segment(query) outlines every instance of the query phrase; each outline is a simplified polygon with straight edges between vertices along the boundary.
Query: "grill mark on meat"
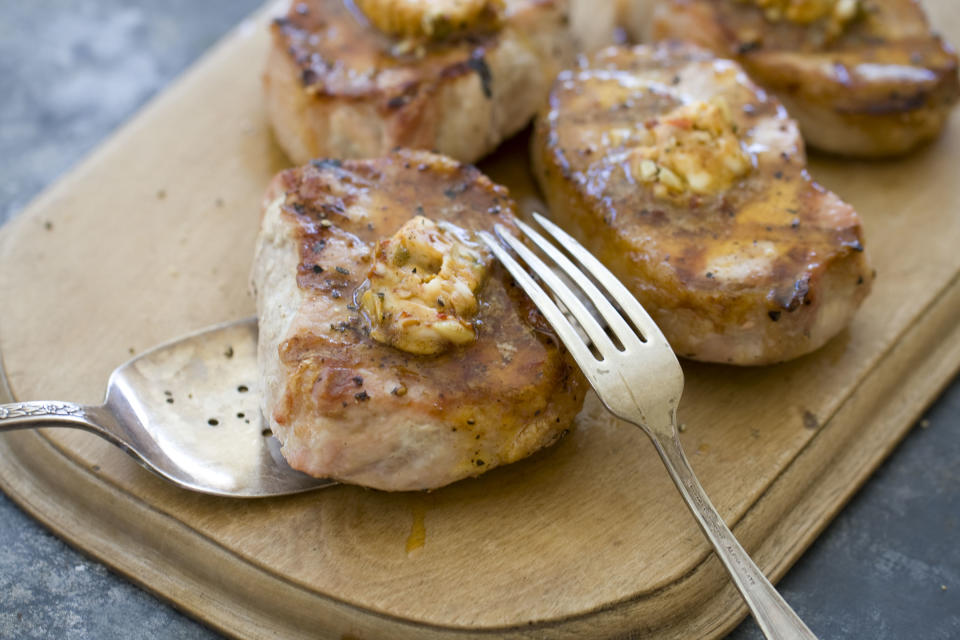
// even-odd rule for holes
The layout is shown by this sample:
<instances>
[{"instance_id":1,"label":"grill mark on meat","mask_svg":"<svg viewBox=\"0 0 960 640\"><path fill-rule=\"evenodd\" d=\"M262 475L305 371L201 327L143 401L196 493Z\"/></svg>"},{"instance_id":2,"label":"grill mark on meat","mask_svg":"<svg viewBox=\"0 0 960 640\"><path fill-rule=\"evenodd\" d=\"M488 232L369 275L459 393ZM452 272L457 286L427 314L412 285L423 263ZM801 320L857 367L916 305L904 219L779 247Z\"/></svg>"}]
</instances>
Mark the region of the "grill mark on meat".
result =
<instances>
[{"instance_id":1,"label":"grill mark on meat","mask_svg":"<svg viewBox=\"0 0 960 640\"><path fill-rule=\"evenodd\" d=\"M336 166L312 165L286 171L281 179L286 190L285 213L296 218L299 228L298 285L314 295L329 298L333 303L352 304L354 293L366 280L366 272L350 268L347 273L338 272L335 255L346 249L355 261L359 255L369 256L380 237L391 235L413 215L426 215L436 220L447 220L468 231L491 229L495 223L512 228L516 209L505 188L495 184L472 167L452 164L439 170L419 171L400 154L378 161L343 161ZM477 342L433 357L415 356L376 342L364 331L357 312L347 310L350 319L337 327L350 342L355 358L346 368L375 360L378 367L392 371L410 388L423 379L425 366L429 366L431 380L444 380L444 385L461 398L468 395L472 401L482 402L486 389L475 389L470 380L483 374L477 371L478 363L501 360L497 345L505 342L517 346L516 362L526 363L515 374L534 371L565 384L572 372L553 355L559 343L547 321L497 262L477 296L481 301L475 320L478 336ZM284 343L280 357L289 364L322 355L323 369L331 366L330 349L339 349L341 340L324 335L299 336ZM349 208L374 206L380 209L379 224L372 230L363 219L352 219ZM440 414L454 408L446 398L437 396L429 411ZM343 212L329 217L330 203L342 204ZM343 186L333 191L329 186L334 178ZM318 223L335 218L335 226L324 226ZM490 216L492 208L507 215ZM343 398L325 393L321 399ZM403 401L411 402L409 393Z\"/></svg>"},{"instance_id":2,"label":"grill mark on meat","mask_svg":"<svg viewBox=\"0 0 960 640\"><path fill-rule=\"evenodd\" d=\"M498 38L497 32L468 35L460 40L423 43L422 55L416 51L404 54L398 52L395 41L373 29L347 7L343 0L310 0L311 10L304 14L293 12L285 18L275 20L272 28L301 71L301 81L310 92L322 96L382 96L381 107L385 111L401 109L416 102L416 95L429 92L441 81L478 72L483 77L477 66L483 59L486 50L495 46ZM368 69L367 73L356 73L354 69ZM489 78L484 85L489 91Z\"/></svg>"}]
</instances>

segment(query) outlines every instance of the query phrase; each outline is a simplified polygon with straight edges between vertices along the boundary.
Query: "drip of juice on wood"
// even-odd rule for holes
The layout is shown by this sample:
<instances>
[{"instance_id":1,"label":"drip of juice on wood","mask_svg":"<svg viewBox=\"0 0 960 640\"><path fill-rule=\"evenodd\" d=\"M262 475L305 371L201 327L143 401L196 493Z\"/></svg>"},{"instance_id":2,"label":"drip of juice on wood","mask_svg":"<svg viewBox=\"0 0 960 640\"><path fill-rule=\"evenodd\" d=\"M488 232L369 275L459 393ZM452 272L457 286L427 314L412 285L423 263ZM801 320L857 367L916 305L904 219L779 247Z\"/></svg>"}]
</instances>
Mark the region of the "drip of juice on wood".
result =
<instances>
[{"instance_id":1,"label":"drip of juice on wood","mask_svg":"<svg viewBox=\"0 0 960 640\"><path fill-rule=\"evenodd\" d=\"M426 537L425 523L425 519L427 508L425 503L421 501L416 501L412 507L412 521L411 530L406 543L406 551L408 555L411 554L424 546Z\"/></svg>"}]
</instances>

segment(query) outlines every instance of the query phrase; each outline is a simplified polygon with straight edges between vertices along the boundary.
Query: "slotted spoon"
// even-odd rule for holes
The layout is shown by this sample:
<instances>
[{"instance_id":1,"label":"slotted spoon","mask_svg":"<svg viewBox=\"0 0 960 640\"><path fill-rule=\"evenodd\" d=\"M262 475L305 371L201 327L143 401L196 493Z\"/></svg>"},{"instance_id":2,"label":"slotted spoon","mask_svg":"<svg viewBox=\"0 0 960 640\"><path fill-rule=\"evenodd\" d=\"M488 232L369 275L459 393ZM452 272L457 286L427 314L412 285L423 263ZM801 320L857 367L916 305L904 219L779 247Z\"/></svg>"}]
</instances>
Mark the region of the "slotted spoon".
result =
<instances>
[{"instance_id":1,"label":"slotted spoon","mask_svg":"<svg viewBox=\"0 0 960 640\"><path fill-rule=\"evenodd\" d=\"M0 405L0 432L16 429L47 427L72 427L95 433L128 452L143 466L185 489L222 496L249 498L291 494L336 484L332 480L317 479L290 468L279 453L279 444L263 422L259 408L256 358L257 344L257 321L253 318L218 325L147 351L116 369L109 378L104 405L88 406L58 401L22 402Z\"/></svg>"}]
</instances>

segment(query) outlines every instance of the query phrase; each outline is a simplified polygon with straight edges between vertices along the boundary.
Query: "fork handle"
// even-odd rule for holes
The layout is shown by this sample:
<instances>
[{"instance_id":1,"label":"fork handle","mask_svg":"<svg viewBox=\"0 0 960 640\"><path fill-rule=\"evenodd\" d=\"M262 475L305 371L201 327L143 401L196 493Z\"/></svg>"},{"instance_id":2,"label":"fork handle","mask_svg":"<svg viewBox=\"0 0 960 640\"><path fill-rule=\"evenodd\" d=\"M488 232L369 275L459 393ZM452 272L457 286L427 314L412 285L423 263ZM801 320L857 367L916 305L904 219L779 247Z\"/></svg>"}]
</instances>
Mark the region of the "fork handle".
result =
<instances>
[{"instance_id":1,"label":"fork handle","mask_svg":"<svg viewBox=\"0 0 960 640\"><path fill-rule=\"evenodd\" d=\"M773 586L744 550L717 512L696 477L683 451L676 430L672 435L661 438L653 437L654 444L673 480L698 523L713 546L717 555L724 564L751 611L753 616L766 638L780 640L817 640L815 636Z\"/></svg>"}]
</instances>

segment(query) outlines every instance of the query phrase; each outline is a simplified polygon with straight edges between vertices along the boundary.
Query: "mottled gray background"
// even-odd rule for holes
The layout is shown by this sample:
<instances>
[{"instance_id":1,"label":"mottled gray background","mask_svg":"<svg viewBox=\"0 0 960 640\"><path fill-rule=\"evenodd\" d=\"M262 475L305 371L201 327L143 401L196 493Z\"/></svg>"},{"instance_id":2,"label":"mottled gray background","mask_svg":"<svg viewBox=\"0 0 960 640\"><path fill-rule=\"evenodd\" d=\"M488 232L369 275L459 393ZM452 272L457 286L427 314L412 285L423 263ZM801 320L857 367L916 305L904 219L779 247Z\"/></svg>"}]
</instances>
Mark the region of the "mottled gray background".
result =
<instances>
[{"instance_id":1,"label":"mottled gray background","mask_svg":"<svg viewBox=\"0 0 960 640\"><path fill-rule=\"evenodd\" d=\"M256 0L82 0L0 0L0 223L21 210L31 198L77 162L260 2ZM960 639L960 383L955 382L908 438L781 583L781 591L821 638ZM0 494L0 639L208 639L220 637L62 543ZM749 619L730 636L735 640L761 638L758 628Z\"/></svg>"}]
</instances>

